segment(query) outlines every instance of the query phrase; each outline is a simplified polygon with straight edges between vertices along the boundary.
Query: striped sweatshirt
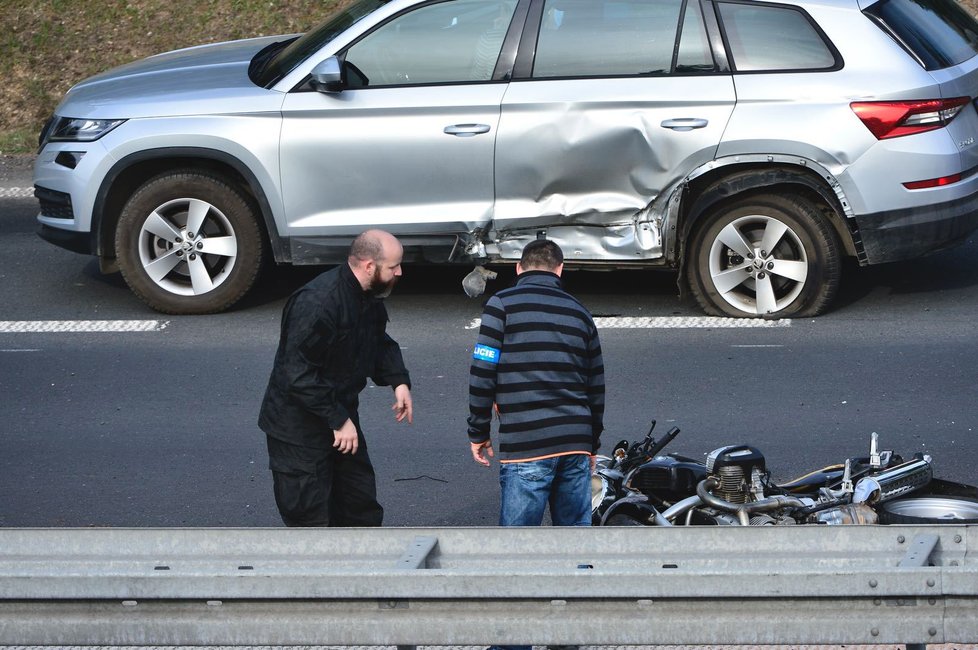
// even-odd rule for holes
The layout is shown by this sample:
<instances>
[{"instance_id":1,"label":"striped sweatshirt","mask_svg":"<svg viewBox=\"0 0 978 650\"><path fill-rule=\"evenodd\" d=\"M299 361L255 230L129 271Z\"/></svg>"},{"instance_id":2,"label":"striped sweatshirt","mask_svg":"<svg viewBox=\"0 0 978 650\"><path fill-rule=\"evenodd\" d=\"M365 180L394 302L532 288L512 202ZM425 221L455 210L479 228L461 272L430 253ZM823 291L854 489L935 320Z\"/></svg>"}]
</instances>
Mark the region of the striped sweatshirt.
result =
<instances>
[{"instance_id":1,"label":"striped sweatshirt","mask_svg":"<svg viewBox=\"0 0 978 650\"><path fill-rule=\"evenodd\" d=\"M597 453L603 425L604 397L604 370L599 338L591 315L577 300L563 290L556 274L544 271L526 271L518 276L516 285L499 292L487 302L470 368L468 435L471 442L480 443L490 439L490 427L493 404L497 404L499 421L497 456L502 462L523 461L573 453Z\"/></svg>"}]
</instances>

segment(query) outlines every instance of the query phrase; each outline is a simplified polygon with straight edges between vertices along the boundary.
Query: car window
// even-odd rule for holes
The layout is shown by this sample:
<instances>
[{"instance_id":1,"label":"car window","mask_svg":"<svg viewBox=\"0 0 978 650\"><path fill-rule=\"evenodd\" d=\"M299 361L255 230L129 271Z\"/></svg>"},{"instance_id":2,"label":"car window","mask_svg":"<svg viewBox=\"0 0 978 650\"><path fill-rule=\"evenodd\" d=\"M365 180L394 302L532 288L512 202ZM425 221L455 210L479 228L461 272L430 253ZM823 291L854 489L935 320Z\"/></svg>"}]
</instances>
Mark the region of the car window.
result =
<instances>
[{"instance_id":1,"label":"car window","mask_svg":"<svg viewBox=\"0 0 978 650\"><path fill-rule=\"evenodd\" d=\"M681 17L685 18L683 22L683 45L679 51L679 66L687 71L712 69L713 61L698 3L681 0L661 0L657 2L638 0L546 0L533 68L533 78L616 76L671 73L674 69L675 48Z\"/></svg>"},{"instance_id":2,"label":"car window","mask_svg":"<svg viewBox=\"0 0 978 650\"><path fill-rule=\"evenodd\" d=\"M837 65L835 55L806 14L794 8L767 5L747 4L725 2L718 4L728 52L732 57L734 68L738 72L759 71L816 70L833 68Z\"/></svg>"},{"instance_id":3,"label":"car window","mask_svg":"<svg viewBox=\"0 0 978 650\"><path fill-rule=\"evenodd\" d=\"M486 81L490 80L517 4L516 0L453 0L424 6L396 17L367 35L349 48L345 56L346 65L355 68L348 81L355 86L383 86Z\"/></svg>"},{"instance_id":4,"label":"car window","mask_svg":"<svg viewBox=\"0 0 978 650\"><path fill-rule=\"evenodd\" d=\"M686 6L677 58L676 72L712 71L716 68L705 27L700 3L695 1L689 1Z\"/></svg>"},{"instance_id":5,"label":"car window","mask_svg":"<svg viewBox=\"0 0 978 650\"><path fill-rule=\"evenodd\" d=\"M959 64L978 54L978 23L953 0L884 0L867 9L867 13L882 22L924 65L927 70L941 69Z\"/></svg>"},{"instance_id":6,"label":"car window","mask_svg":"<svg viewBox=\"0 0 978 650\"><path fill-rule=\"evenodd\" d=\"M391 0L360 0L347 7L338 10L324 22L300 37L283 43L281 47L274 48L267 53L260 53L249 72L252 79L258 86L269 87L276 83L304 60L323 47L339 34Z\"/></svg>"}]
</instances>

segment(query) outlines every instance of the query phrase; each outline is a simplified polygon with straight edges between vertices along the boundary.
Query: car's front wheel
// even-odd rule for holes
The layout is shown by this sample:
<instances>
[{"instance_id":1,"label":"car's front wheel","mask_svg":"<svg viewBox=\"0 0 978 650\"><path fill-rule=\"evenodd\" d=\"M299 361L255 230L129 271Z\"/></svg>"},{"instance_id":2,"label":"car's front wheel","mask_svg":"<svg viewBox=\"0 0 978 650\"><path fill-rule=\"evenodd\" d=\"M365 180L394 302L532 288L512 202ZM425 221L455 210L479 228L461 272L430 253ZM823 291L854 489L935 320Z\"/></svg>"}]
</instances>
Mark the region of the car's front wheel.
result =
<instances>
[{"instance_id":1,"label":"car's front wheel","mask_svg":"<svg viewBox=\"0 0 978 650\"><path fill-rule=\"evenodd\" d=\"M828 306L838 289L841 273L840 245L832 227L812 202L798 196L758 195L732 202L706 215L691 239L686 270L689 287L704 311L712 315L740 317L804 317L817 315Z\"/></svg>"},{"instance_id":2,"label":"car's front wheel","mask_svg":"<svg viewBox=\"0 0 978 650\"><path fill-rule=\"evenodd\" d=\"M135 191L123 208L116 233L116 253L120 269L131 290L153 308L164 313L181 314L199 314L223 311L243 297L253 286L262 264L263 246L255 211L245 195L218 175L194 170L183 170L165 173L150 179Z\"/></svg>"}]
</instances>

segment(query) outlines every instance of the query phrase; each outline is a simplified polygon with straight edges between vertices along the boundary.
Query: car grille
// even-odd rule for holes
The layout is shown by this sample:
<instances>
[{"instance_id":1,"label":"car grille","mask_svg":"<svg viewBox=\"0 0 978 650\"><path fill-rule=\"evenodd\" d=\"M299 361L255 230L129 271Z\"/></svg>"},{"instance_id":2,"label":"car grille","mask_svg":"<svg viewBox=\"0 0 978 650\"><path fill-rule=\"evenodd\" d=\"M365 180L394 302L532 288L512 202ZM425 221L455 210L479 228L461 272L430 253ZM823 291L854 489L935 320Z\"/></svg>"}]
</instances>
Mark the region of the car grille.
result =
<instances>
[{"instance_id":1,"label":"car grille","mask_svg":"<svg viewBox=\"0 0 978 650\"><path fill-rule=\"evenodd\" d=\"M40 201L40 210L42 215L51 218L70 220L74 219L71 197L69 194L37 186L35 186L34 196Z\"/></svg>"}]
</instances>

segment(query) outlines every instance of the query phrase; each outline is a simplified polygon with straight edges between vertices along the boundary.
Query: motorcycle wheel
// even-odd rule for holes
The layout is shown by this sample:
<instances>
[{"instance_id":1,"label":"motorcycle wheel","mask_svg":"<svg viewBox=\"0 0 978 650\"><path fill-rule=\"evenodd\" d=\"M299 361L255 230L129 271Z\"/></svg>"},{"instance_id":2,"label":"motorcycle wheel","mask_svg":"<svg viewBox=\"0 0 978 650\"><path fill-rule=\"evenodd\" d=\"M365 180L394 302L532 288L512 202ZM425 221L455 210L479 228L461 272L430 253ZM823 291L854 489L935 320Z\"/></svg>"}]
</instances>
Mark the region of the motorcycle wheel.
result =
<instances>
[{"instance_id":1,"label":"motorcycle wheel","mask_svg":"<svg viewBox=\"0 0 978 650\"><path fill-rule=\"evenodd\" d=\"M880 506L880 522L886 524L969 524L978 523L978 499L963 497L939 496L928 496L900 499L884 503Z\"/></svg>"},{"instance_id":2,"label":"motorcycle wheel","mask_svg":"<svg viewBox=\"0 0 978 650\"><path fill-rule=\"evenodd\" d=\"M617 514L610 517L605 524L605 526L641 526L645 524L625 514Z\"/></svg>"}]
</instances>

